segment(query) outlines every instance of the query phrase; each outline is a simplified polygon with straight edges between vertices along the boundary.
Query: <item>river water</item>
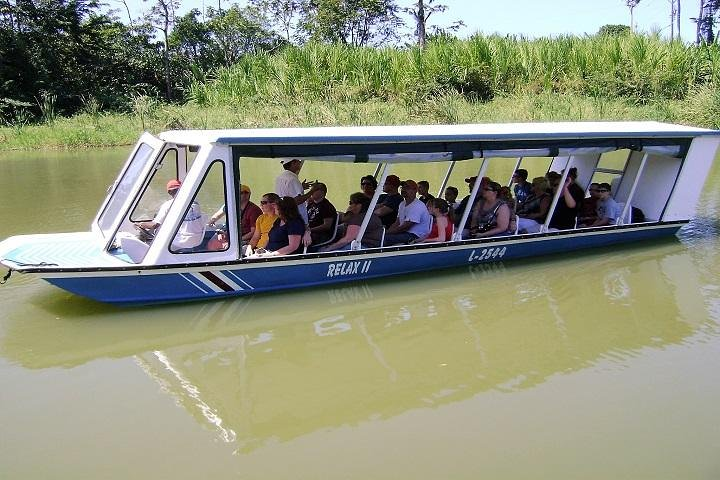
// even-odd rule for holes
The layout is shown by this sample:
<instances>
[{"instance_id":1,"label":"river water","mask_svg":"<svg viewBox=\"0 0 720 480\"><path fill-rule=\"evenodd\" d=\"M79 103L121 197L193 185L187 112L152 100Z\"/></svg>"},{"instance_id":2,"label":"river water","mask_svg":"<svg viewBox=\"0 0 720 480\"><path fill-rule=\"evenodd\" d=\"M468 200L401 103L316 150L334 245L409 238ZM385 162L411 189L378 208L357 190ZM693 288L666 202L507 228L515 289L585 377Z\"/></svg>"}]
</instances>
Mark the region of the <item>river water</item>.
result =
<instances>
[{"instance_id":1,"label":"river water","mask_svg":"<svg viewBox=\"0 0 720 480\"><path fill-rule=\"evenodd\" d=\"M675 239L385 280L219 301L137 308L115 308L70 295L43 282L15 274L0 290L0 479L240 478L245 479L547 478L708 479L720 477L720 262L718 251L720 203L720 165L717 161L702 194L699 217ZM0 238L22 233L86 230L128 149L83 152L3 154L0 160ZM268 188L275 173L257 174L262 188ZM329 172L309 171L310 178Z\"/></svg>"}]
</instances>

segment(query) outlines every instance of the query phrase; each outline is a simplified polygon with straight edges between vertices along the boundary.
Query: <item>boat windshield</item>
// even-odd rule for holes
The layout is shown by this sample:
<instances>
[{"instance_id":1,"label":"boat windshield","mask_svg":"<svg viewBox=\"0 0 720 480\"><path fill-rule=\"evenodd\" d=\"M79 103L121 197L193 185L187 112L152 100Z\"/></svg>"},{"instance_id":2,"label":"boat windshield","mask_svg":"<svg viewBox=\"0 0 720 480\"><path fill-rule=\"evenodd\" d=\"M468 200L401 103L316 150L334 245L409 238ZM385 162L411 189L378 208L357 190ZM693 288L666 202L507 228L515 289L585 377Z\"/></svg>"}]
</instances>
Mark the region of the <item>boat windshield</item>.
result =
<instances>
[{"instance_id":1,"label":"boat windshield","mask_svg":"<svg viewBox=\"0 0 720 480\"><path fill-rule=\"evenodd\" d=\"M109 199L102 214L98 218L98 224L105 237L111 236L113 224L121 212L123 206L143 169L154 150L151 146L145 143L141 143L138 148L132 160L121 177L112 188Z\"/></svg>"}]
</instances>

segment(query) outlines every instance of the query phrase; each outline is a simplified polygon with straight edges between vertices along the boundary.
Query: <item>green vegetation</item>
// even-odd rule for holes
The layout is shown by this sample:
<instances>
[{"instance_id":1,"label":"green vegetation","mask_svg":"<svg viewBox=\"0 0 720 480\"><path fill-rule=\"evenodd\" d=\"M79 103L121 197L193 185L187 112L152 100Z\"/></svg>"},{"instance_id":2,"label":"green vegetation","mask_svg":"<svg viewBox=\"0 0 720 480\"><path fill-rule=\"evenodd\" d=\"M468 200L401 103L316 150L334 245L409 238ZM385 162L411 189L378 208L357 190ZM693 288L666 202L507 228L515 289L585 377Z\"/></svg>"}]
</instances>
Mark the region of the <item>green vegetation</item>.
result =
<instances>
[{"instance_id":1,"label":"green vegetation","mask_svg":"<svg viewBox=\"0 0 720 480\"><path fill-rule=\"evenodd\" d=\"M309 44L302 47L289 47L277 54L260 54L244 57L231 67L217 69L209 82L192 81L188 94L189 99L200 106L234 105L249 102L281 103L289 99L311 102L330 98L336 101L358 101L373 98L411 104L453 90L470 100L487 101L499 95L548 92L565 93L605 98L627 98L640 105L666 99L681 100L695 87L702 85L717 85L720 77L720 47L698 47L666 42L655 36L628 35L620 36L570 37L530 40L520 38L476 35L467 40L441 38L428 43L427 49L355 48L339 45Z\"/></svg>"},{"instance_id":2,"label":"green vegetation","mask_svg":"<svg viewBox=\"0 0 720 480\"><path fill-rule=\"evenodd\" d=\"M50 96L41 98L42 123L33 125L21 119L0 130L0 149L55 148L133 143L141 130L159 131L174 128L232 128L286 126L532 121L652 119L715 128L720 128L720 47L715 45L699 47L664 41L657 37L626 34L530 40L510 37L475 36L467 40L440 37L428 42L426 48L374 48L310 43L302 47L289 46L274 53L263 52L242 56L232 66L215 68L209 75L189 81L185 104L169 104L144 95L133 96L130 112L104 113L96 102L86 101L80 113L70 118L59 117Z\"/></svg>"}]
</instances>

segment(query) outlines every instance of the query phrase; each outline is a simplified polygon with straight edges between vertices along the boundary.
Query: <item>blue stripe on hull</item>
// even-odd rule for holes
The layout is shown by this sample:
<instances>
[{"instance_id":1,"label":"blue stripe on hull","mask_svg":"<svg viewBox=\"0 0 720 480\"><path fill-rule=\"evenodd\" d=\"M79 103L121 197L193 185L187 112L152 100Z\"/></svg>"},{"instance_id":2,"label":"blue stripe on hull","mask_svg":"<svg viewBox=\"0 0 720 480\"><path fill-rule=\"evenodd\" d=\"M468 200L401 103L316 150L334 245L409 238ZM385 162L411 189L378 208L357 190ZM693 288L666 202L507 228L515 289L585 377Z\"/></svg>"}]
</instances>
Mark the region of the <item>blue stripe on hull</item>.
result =
<instances>
[{"instance_id":1,"label":"blue stripe on hull","mask_svg":"<svg viewBox=\"0 0 720 480\"><path fill-rule=\"evenodd\" d=\"M436 250L406 252L386 252L373 257L358 260L356 256L342 256L317 260L309 259L308 263L290 264L270 262L254 269L241 264L232 269L208 269L212 274L178 272L150 275L130 272L126 275L73 276L45 279L50 283L68 291L103 302L121 304L143 304L215 298L368 279L414 272L550 254L669 236L676 233L680 226L673 225L665 228L652 228L593 233L521 239L509 237L507 242L496 242L453 250Z\"/></svg>"}]
</instances>

